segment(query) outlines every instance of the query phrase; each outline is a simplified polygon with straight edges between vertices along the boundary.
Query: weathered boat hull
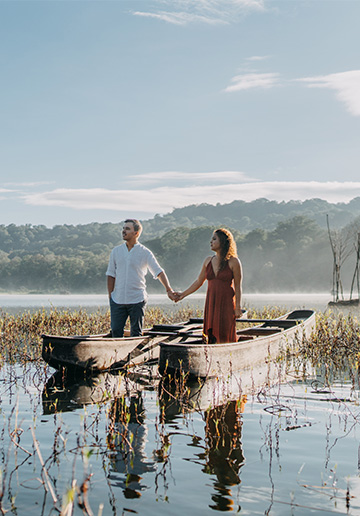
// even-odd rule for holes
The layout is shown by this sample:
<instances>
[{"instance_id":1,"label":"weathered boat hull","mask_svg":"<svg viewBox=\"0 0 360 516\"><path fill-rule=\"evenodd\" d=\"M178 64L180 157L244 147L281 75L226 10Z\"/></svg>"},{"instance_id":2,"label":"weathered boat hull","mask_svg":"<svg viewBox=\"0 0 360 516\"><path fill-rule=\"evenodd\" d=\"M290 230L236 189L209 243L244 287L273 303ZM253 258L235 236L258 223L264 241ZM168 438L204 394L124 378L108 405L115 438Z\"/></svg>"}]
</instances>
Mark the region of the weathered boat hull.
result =
<instances>
[{"instance_id":1,"label":"weathered boat hull","mask_svg":"<svg viewBox=\"0 0 360 516\"><path fill-rule=\"evenodd\" d=\"M50 335L43 335L42 357L48 364L56 369L64 368L81 370L91 372L105 371L118 368L127 363L137 364L154 359L158 359L159 353L158 342L165 339L163 337L149 336L114 338L107 336L74 336L66 337Z\"/></svg>"},{"instance_id":2,"label":"weathered boat hull","mask_svg":"<svg viewBox=\"0 0 360 516\"><path fill-rule=\"evenodd\" d=\"M198 341L182 343L160 343L159 371L161 375L186 374L193 377L203 378L230 375L236 371L249 369L255 365L277 356L281 350L293 344L296 339L301 339L303 335L308 336L314 328L315 322L315 313L311 310L296 310L276 320L269 321L270 325L265 323L261 326L249 328L238 332L240 342L221 344L203 344Z\"/></svg>"},{"instance_id":3,"label":"weathered boat hull","mask_svg":"<svg viewBox=\"0 0 360 516\"><path fill-rule=\"evenodd\" d=\"M202 327L202 319L190 319L189 321L181 322L174 325L168 324L154 325L153 328L144 330L143 335L135 337L112 338L111 334L66 336L52 335L42 335L43 344L42 351L42 357L47 363L56 369L63 368L84 371L91 373L96 373L150 362L159 359L159 342L170 340L184 340L195 331Z\"/></svg>"}]
</instances>

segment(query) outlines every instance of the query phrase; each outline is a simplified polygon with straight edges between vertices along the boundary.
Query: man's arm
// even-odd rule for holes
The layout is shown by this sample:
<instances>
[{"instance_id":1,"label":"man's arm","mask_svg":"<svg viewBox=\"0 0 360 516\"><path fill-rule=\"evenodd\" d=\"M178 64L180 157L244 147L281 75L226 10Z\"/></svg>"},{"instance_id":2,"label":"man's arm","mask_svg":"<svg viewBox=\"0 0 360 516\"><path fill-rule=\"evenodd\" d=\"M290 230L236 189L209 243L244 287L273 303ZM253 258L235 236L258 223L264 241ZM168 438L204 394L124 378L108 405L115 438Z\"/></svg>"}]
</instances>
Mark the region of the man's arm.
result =
<instances>
[{"instance_id":1,"label":"man's arm","mask_svg":"<svg viewBox=\"0 0 360 516\"><path fill-rule=\"evenodd\" d=\"M157 277L160 281L166 290L168 297L173 301L175 301L176 297L171 287L168 279L165 272L163 270Z\"/></svg>"},{"instance_id":2,"label":"man's arm","mask_svg":"<svg viewBox=\"0 0 360 516\"><path fill-rule=\"evenodd\" d=\"M108 275L107 278L107 286L109 298L111 297L111 293L113 292L115 285L115 278L111 276Z\"/></svg>"}]
</instances>

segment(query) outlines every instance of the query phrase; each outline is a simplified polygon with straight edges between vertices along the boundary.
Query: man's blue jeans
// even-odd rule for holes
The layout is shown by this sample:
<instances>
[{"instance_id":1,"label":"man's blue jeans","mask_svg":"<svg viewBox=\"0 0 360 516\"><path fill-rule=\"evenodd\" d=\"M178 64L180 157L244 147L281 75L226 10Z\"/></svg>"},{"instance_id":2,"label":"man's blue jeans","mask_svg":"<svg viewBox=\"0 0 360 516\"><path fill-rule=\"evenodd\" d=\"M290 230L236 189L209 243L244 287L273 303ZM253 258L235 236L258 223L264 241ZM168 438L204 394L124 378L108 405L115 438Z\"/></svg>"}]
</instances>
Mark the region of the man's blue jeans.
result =
<instances>
[{"instance_id":1,"label":"man's blue jeans","mask_svg":"<svg viewBox=\"0 0 360 516\"><path fill-rule=\"evenodd\" d=\"M131 336L138 336L142 334L142 330L145 310L146 301L134 304L118 304L113 301L111 297L110 298L111 327L112 337L123 337L124 333L124 329L127 319L130 318Z\"/></svg>"}]
</instances>

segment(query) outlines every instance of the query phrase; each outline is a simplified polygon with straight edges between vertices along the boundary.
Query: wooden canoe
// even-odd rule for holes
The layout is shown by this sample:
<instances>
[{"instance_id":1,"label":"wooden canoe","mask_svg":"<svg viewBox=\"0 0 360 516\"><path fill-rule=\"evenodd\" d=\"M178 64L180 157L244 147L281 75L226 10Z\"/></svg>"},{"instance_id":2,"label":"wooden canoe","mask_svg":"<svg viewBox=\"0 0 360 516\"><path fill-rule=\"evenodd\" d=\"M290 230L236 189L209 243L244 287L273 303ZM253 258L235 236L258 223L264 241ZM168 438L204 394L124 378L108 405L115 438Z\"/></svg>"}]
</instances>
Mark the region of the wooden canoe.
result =
<instances>
[{"instance_id":1,"label":"wooden canoe","mask_svg":"<svg viewBox=\"0 0 360 516\"><path fill-rule=\"evenodd\" d=\"M201 320L194 319L179 323L175 325L156 325L152 328L144 331L144 336L134 337L112 338L111 334L63 336L42 334L42 357L48 364L56 369L62 368L86 371L90 373L96 373L143 363L159 359L159 346L160 341L183 340L195 330L199 330L202 325Z\"/></svg>"},{"instance_id":2,"label":"wooden canoe","mask_svg":"<svg viewBox=\"0 0 360 516\"><path fill-rule=\"evenodd\" d=\"M131 362L135 364L142 363L151 359L157 359L159 355L158 343L162 340L164 340L164 336L147 336L116 338L112 338L107 335L69 336L43 335L42 357L48 364L56 369L66 368L69 369L78 369L91 372L105 371L119 368L127 363Z\"/></svg>"},{"instance_id":3,"label":"wooden canoe","mask_svg":"<svg viewBox=\"0 0 360 516\"><path fill-rule=\"evenodd\" d=\"M353 298L355 299L340 300L336 301L332 301L328 302L328 306L333 308L333 307L337 308L338 307L342 308L343 307L355 307L359 306L360 302L359 298Z\"/></svg>"},{"instance_id":4,"label":"wooden canoe","mask_svg":"<svg viewBox=\"0 0 360 516\"><path fill-rule=\"evenodd\" d=\"M233 343L219 344L205 344L199 339L188 340L183 343L160 342L159 370L162 375L184 374L192 377L205 378L231 375L234 371L246 370L277 356L281 350L291 346L297 339L301 340L303 336L308 336L313 331L315 324L315 312L311 310L295 310L277 319L261 320L242 319L241 322L248 322L260 323L259 325L237 330L238 341Z\"/></svg>"}]
</instances>

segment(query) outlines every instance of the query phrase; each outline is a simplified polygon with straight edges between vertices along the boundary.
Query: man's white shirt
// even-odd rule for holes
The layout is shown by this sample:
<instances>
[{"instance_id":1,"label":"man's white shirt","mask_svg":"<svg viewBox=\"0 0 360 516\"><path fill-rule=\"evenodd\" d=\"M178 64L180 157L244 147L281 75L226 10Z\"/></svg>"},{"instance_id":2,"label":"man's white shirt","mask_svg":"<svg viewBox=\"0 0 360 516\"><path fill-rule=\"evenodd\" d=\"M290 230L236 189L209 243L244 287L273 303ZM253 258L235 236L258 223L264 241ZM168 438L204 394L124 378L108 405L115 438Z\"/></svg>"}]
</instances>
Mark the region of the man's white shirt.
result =
<instances>
[{"instance_id":1,"label":"man's white shirt","mask_svg":"<svg viewBox=\"0 0 360 516\"><path fill-rule=\"evenodd\" d=\"M135 244L133 248L129 251L125 243L114 248L111 253L107 270L105 275L115 277L115 286L111 296L112 300L118 304L133 304L148 300L147 299L146 285L145 276L150 270L155 280L163 270L158 263L155 257L151 251L140 243Z\"/></svg>"}]
</instances>

